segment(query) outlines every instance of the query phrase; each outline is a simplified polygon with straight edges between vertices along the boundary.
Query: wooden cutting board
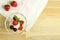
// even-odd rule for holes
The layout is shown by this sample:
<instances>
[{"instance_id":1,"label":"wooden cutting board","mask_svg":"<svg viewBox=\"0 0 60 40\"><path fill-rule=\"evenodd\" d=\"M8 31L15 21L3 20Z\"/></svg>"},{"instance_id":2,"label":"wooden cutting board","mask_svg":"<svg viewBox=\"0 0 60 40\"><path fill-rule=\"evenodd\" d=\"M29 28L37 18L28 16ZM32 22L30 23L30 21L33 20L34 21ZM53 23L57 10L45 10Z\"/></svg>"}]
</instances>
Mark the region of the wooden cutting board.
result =
<instances>
[{"instance_id":1,"label":"wooden cutting board","mask_svg":"<svg viewBox=\"0 0 60 40\"><path fill-rule=\"evenodd\" d=\"M49 1L46 7L39 18L37 20L30 31L25 33L16 35L12 34L11 35L7 34L6 34L3 23L0 23L0 31L3 32L5 33L0 33L0 40L60 40L60 35L59 37L60 33L60 0L49 0ZM4 17L0 15L0 22L4 22L5 18ZM2 30L3 31L1 31L1 30Z\"/></svg>"}]
</instances>

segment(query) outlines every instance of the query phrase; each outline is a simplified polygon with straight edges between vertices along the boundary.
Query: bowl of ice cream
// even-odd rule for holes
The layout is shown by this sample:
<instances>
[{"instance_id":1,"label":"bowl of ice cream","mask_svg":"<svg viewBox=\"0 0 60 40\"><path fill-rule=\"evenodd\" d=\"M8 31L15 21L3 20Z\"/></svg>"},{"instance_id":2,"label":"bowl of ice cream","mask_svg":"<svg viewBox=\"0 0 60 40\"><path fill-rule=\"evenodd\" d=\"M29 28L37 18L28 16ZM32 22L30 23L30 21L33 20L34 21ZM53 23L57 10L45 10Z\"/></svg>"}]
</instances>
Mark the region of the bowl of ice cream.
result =
<instances>
[{"instance_id":1,"label":"bowl of ice cream","mask_svg":"<svg viewBox=\"0 0 60 40\"><path fill-rule=\"evenodd\" d=\"M26 18L23 14L16 12L17 13L13 13L8 16L5 21L5 28L7 32L12 33L21 33L26 30L25 29L27 26L27 22Z\"/></svg>"}]
</instances>

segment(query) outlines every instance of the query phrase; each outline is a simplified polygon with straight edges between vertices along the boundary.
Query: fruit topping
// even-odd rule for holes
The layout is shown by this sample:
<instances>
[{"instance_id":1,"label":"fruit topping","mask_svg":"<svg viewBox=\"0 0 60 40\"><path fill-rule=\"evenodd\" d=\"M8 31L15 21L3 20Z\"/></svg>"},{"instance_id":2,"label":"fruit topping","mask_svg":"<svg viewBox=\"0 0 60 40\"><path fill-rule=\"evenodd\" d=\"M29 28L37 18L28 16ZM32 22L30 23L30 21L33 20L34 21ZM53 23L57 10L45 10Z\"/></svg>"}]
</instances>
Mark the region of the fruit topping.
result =
<instances>
[{"instance_id":1,"label":"fruit topping","mask_svg":"<svg viewBox=\"0 0 60 40\"><path fill-rule=\"evenodd\" d=\"M11 24L10 29L13 29L15 27L12 25Z\"/></svg>"},{"instance_id":2,"label":"fruit topping","mask_svg":"<svg viewBox=\"0 0 60 40\"><path fill-rule=\"evenodd\" d=\"M14 20L16 20L14 16L13 19Z\"/></svg>"},{"instance_id":3,"label":"fruit topping","mask_svg":"<svg viewBox=\"0 0 60 40\"><path fill-rule=\"evenodd\" d=\"M17 28L13 28L13 31L16 32L17 30Z\"/></svg>"},{"instance_id":4,"label":"fruit topping","mask_svg":"<svg viewBox=\"0 0 60 40\"><path fill-rule=\"evenodd\" d=\"M17 25L18 23L18 21L17 20L13 20L13 25Z\"/></svg>"},{"instance_id":5,"label":"fruit topping","mask_svg":"<svg viewBox=\"0 0 60 40\"><path fill-rule=\"evenodd\" d=\"M17 17L19 16L14 15L13 19L12 24L10 27L11 30L12 28L15 33L17 30L23 31L21 30L23 30L23 26L24 22L23 20L19 20L21 19Z\"/></svg>"},{"instance_id":6,"label":"fruit topping","mask_svg":"<svg viewBox=\"0 0 60 40\"><path fill-rule=\"evenodd\" d=\"M23 28L22 24L21 26L20 24L19 30L22 30Z\"/></svg>"},{"instance_id":7,"label":"fruit topping","mask_svg":"<svg viewBox=\"0 0 60 40\"><path fill-rule=\"evenodd\" d=\"M19 22L20 22L19 18L15 15L14 14L14 18Z\"/></svg>"},{"instance_id":8,"label":"fruit topping","mask_svg":"<svg viewBox=\"0 0 60 40\"><path fill-rule=\"evenodd\" d=\"M23 25L24 23L24 21L22 20L20 20L20 25Z\"/></svg>"}]
</instances>

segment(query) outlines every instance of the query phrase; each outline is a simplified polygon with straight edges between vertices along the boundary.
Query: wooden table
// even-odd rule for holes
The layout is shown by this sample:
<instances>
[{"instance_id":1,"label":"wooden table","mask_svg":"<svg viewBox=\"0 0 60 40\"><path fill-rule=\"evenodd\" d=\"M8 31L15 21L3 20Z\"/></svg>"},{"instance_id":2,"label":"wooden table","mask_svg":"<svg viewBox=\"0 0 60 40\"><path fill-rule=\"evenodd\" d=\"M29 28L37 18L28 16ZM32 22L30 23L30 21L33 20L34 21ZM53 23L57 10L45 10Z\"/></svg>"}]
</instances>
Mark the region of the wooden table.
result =
<instances>
[{"instance_id":1,"label":"wooden table","mask_svg":"<svg viewBox=\"0 0 60 40\"><path fill-rule=\"evenodd\" d=\"M60 0L49 0L48 4L47 5L43 11L41 15L40 17L39 15L39 17L29 32L24 32L26 33L16 35L12 34L8 35L10 34L7 34L4 28L4 24L1 22L4 22L5 18L1 15L0 16L0 23L1 21L0 26L0 32L1 32L0 35L0 40L60 40ZM3 31L1 31L1 30L2 30ZM3 33L2 34L2 32L3 32Z\"/></svg>"}]
</instances>

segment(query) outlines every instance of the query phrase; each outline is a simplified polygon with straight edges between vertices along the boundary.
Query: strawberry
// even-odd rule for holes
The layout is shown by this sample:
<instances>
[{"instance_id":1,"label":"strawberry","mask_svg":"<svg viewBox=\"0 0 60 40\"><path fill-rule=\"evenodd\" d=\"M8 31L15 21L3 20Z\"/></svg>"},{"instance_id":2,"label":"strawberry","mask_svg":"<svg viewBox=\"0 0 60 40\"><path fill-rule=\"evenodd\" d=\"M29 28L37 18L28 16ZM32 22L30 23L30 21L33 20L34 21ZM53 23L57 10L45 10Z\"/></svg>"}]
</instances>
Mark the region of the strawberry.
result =
<instances>
[{"instance_id":1,"label":"strawberry","mask_svg":"<svg viewBox=\"0 0 60 40\"><path fill-rule=\"evenodd\" d=\"M9 5L5 5L4 7L6 11L9 11L10 7Z\"/></svg>"},{"instance_id":2,"label":"strawberry","mask_svg":"<svg viewBox=\"0 0 60 40\"><path fill-rule=\"evenodd\" d=\"M17 7L17 2L15 1L14 1L10 4L12 5L10 6Z\"/></svg>"},{"instance_id":3,"label":"strawberry","mask_svg":"<svg viewBox=\"0 0 60 40\"><path fill-rule=\"evenodd\" d=\"M23 25L24 23L24 21L22 20L20 20L20 25Z\"/></svg>"},{"instance_id":4,"label":"strawberry","mask_svg":"<svg viewBox=\"0 0 60 40\"><path fill-rule=\"evenodd\" d=\"M13 25L17 25L18 23L18 21L14 20L13 21Z\"/></svg>"},{"instance_id":5,"label":"strawberry","mask_svg":"<svg viewBox=\"0 0 60 40\"><path fill-rule=\"evenodd\" d=\"M20 24L19 30L22 30L23 28L22 24L21 26Z\"/></svg>"}]
</instances>

